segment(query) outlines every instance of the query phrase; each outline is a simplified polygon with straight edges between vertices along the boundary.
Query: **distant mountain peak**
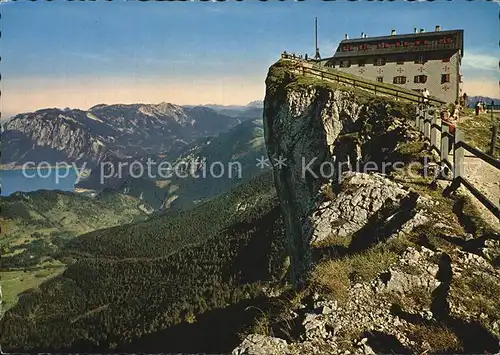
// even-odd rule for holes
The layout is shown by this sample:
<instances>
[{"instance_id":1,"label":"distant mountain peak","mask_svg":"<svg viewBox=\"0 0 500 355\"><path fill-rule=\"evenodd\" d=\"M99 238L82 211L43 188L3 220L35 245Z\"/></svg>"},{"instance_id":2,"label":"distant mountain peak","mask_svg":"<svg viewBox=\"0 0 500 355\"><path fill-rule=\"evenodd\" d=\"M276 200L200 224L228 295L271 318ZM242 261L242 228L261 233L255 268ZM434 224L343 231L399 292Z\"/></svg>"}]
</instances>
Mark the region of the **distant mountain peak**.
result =
<instances>
[{"instance_id":1,"label":"distant mountain peak","mask_svg":"<svg viewBox=\"0 0 500 355\"><path fill-rule=\"evenodd\" d=\"M263 108L264 104L263 100L256 100L249 102L246 106L249 108Z\"/></svg>"},{"instance_id":2,"label":"distant mountain peak","mask_svg":"<svg viewBox=\"0 0 500 355\"><path fill-rule=\"evenodd\" d=\"M190 142L200 137L214 135L232 128L240 122L229 115L204 107L188 108L166 102L155 104L98 104L86 111L75 109L48 108L17 115L2 125L2 138L6 144L2 155L3 163L21 164L26 161L63 161L95 164L105 161L149 154L176 148L183 142Z\"/></svg>"}]
</instances>

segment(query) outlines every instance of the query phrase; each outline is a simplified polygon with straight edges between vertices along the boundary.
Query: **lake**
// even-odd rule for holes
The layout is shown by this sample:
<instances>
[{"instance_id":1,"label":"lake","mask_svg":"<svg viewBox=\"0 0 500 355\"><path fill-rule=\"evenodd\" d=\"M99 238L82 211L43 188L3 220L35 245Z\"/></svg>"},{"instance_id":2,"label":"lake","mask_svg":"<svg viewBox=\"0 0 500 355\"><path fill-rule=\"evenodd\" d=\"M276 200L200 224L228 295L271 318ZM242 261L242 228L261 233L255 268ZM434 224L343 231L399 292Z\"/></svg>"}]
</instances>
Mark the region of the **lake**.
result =
<instances>
[{"instance_id":1,"label":"lake","mask_svg":"<svg viewBox=\"0 0 500 355\"><path fill-rule=\"evenodd\" d=\"M8 196L15 192L20 191L26 192L44 189L45 190L51 190L74 191L74 186L77 179L77 173L73 167L56 167L48 169L32 170L0 170L1 196Z\"/></svg>"}]
</instances>

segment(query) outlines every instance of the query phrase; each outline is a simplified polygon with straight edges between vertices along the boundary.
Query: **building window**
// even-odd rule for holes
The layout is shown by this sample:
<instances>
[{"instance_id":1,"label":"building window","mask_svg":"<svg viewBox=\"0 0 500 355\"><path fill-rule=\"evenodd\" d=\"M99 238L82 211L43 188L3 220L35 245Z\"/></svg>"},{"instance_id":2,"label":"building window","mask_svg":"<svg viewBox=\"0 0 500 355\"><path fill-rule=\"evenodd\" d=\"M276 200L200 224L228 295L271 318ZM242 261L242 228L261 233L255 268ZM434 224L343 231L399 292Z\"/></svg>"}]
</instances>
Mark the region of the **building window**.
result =
<instances>
[{"instance_id":1,"label":"building window","mask_svg":"<svg viewBox=\"0 0 500 355\"><path fill-rule=\"evenodd\" d=\"M393 83L396 84L405 84L406 82L406 77L404 76L397 76L393 78Z\"/></svg>"},{"instance_id":2,"label":"building window","mask_svg":"<svg viewBox=\"0 0 500 355\"><path fill-rule=\"evenodd\" d=\"M441 77L441 84L448 83L450 82L450 74L442 74Z\"/></svg>"},{"instance_id":3,"label":"building window","mask_svg":"<svg viewBox=\"0 0 500 355\"><path fill-rule=\"evenodd\" d=\"M450 58L448 57L449 58L444 58L443 57L442 62L450 62Z\"/></svg>"},{"instance_id":4,"label":"building window","mask_svg":"<svg viewBox=\"0 0 500 355\"><path fill-rule=\"evenodd\" d=\"M397 59L396 64L399 65L404 65L404 60L402 58L398 58L400 59Z\"/></svg>"},{"instance_id":5,"label":"building window","mask_svg":"<svg viewBox=\"0 0 500 355\"><path fill-rule=\"evenodd\" d=\"M427 75L416 75L418 76L414 76L414 83L425 83L427 80Z\"/></svg>"},{"instance_id":6,"label":"building window","mask_svg":"<svg viewBox=\"0 0 500 355\"><path fill-rule=\"evenodd\" d=\"M384 77L380 76L378 77L377 77L376 81L377 79L377 82L383 83L383 78Z\"/></svg>"},{"instance_id":7,"label":"building window","mask_svg":"<svg viewBox=\"0 0 500 355\"><path fill-rule=\"evenodd\" d=\"M363 60L359 60L358 65L360 67L364 67L365 65L365 61Z\"/></svg>"},{"instance_id":8,"label":"building window","mask_svg":"<svg viewBox=\"0 0 500 355\"><path fill-rule=\"evenodd\" d=\"M343 68L347 68L351 66L351 61L349 60L345 60L347 61L341 61L340 63L340 67Z\"/></svg>"},{"instance_id":9,"label":"building window","mask_svg":"<svg viewBox=\"0 0 500 355\"><path fill-rule=\"evenodd\" d=\"M385 58L379 58L375 60L374 65L377 66L382 66L386 64Z\"/></svg>"},{"instance_id":10,"label":"building window","mask_svg":"<svg viewBox=\"0 0 500 355\"><path fill-rule=\"evenodd\" d=\"M415 60L415 64L423 64L427 61L425 57L423 55L419 55Z\"/></svg>"}]
</instances>

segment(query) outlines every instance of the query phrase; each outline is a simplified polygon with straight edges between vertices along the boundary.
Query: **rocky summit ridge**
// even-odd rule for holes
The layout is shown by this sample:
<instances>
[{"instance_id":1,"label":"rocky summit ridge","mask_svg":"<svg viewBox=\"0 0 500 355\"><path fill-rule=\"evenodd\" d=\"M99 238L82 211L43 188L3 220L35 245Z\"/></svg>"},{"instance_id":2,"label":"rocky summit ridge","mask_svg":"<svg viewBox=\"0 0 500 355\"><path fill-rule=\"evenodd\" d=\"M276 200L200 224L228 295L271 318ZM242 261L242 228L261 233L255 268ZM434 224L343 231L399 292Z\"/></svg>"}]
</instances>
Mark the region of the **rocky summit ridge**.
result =
<instances>
[{"instance_id":1,"label":"rocky summit ridge","mask_svg":"<svg viewBox=\"0 0 500 355\"><path fill-rule=\"evenodd\" d=\"M92 165L105 161L112 161L171 151L184 146L189 142L201 137L213 136L235 126L240 122L233 117L219 113L207 107L185 107L163 102L158 104L132 104L96 105L86 111L77 109L44 109L33 112L18 114L4 124L2 135L4 146L2 154L2 165L20 165L28 161L38 162L47 161L52 164L61 161Z\"/></svg>"},{"instance_id":2,"label":"rocky summit ridge","mask_svg":"<svg viewBox=\"0 0 500 355\"><path fill-rule=\"evenodd\" d=\"M280 61L271 67L266 81L267 87L264 109L264 124L267 150L274 167L274 179L285 222L293 287L278 288L274 296L276 307L264 313L233 351L234 355L257 354L493 353L500 351L500 232L482 219L465 193L460 190L451 194L431 176L423 176L425 162L432 162L433 158L420 134L413 129L413 105L373 96L366 92L297 75L286 62ZM325 174L325 165L339 163L351 168ZM401 168L380 169L382 162L394 164L399 161ZM355 167L364 166L371 161L377 167L368 172ZM275 164L279 156L286 159L286 166Z\"/></svg>"}]
</instances>

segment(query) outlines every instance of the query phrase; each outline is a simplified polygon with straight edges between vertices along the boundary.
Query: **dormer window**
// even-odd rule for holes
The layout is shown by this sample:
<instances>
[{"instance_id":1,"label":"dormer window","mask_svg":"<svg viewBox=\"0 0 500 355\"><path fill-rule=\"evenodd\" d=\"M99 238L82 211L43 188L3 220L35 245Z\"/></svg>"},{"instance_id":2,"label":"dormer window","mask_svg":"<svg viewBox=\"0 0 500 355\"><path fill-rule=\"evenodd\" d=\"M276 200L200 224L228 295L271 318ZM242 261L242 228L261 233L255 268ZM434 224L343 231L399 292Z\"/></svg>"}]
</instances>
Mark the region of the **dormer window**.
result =
<instances>
[{"instance_id":1,"label":"dormer window","mask_svg":"<svg viewBox=\"0 0 500 355\"><path fill-rule=\"evenodd\" d=\"M386 64L385 58L377 58L374 63L375 66L382 66Z\"/></svg>"}]
</instances>

